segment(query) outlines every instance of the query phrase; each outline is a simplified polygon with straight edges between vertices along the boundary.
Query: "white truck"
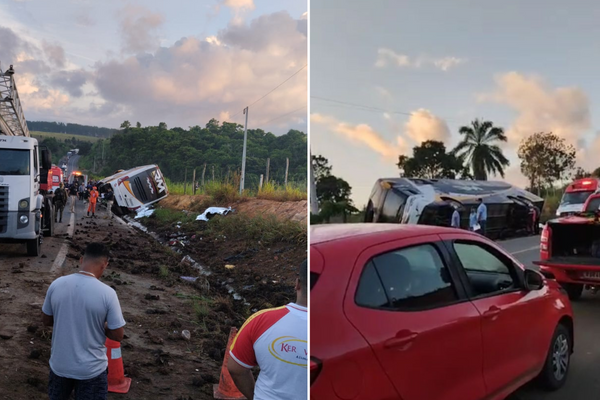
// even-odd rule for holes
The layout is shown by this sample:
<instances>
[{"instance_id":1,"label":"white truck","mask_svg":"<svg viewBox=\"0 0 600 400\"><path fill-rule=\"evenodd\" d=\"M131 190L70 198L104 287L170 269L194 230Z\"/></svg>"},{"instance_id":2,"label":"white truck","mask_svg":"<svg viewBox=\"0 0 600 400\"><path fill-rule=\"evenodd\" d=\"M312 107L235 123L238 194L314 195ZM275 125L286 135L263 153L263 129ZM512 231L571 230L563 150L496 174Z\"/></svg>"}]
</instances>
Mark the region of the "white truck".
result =
<instances>
[{"instance_id":1,"label":"white truck","mask_svg":"<svg viewBox=\"0 0 600 400\"><path fill-rule=\"evenodd\" d=\"M52 166L50 152L39 145L37 140L30 135L22 109L13 75L14 70L12 64L9 69L3 72L0 65L0 242L11 243L26 243L28 256L39 256L41 250L42 236L51 236L54 228L53 208L51 198L48 193L53 182L48 182L48 173Z\"/></svg>"}]
</instances>

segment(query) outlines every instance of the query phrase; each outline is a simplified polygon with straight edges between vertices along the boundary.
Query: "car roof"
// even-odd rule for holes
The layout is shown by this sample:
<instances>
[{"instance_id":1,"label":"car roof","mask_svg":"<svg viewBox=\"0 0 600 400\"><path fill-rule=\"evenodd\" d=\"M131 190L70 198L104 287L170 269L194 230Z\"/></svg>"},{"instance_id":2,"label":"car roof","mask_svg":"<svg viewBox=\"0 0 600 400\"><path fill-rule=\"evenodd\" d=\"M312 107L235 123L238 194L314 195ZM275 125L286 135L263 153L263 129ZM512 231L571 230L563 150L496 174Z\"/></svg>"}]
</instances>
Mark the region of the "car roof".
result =
<instances>
[{"instance_id":1,"label":"car roof","mask_svg":"<svg viewBox=\"0 0 600 400\"><path fill-rule=\"evenodd\" d=\"M426 225L404 224L366 223L357 223L355 224L337 224L315 225L311 226L310 233L310 241L311 245L340 240L358 237L359 236L373 238L379 236L394 239L402 239L431 234L449 233L455 231L455 228ZM471 233L470 231L460 230L463 233Z\"/></svg>"}]
</instances>

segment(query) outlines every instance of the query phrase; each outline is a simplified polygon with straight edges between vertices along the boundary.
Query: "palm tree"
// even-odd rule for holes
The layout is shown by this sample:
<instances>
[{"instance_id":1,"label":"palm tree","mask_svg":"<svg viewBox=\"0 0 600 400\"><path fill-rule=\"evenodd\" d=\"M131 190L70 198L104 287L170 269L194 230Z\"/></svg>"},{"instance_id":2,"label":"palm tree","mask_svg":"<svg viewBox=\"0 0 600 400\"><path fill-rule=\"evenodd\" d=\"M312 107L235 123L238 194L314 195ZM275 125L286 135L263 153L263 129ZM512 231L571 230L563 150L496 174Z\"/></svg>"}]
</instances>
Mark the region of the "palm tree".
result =
<instances>
[{"instance_id":1,"label":"palm tree","mask_svg":"<svg viewBox=\"0 0 600 400\"><path fill-rule=\"evenodd\" d=\"M504 168L509 165L509 161L503 154L501 148L494 142L506 142L507 138L502 128L493 126L492 121L482 121L476 118L469 126L463 126L459 129L459 133L463 136L462 140L453 151L454 155L464 158L472 170L474 179L479 180L486 180L489 173L499 174L504 179Z\"/></svg>"}]
</instances>

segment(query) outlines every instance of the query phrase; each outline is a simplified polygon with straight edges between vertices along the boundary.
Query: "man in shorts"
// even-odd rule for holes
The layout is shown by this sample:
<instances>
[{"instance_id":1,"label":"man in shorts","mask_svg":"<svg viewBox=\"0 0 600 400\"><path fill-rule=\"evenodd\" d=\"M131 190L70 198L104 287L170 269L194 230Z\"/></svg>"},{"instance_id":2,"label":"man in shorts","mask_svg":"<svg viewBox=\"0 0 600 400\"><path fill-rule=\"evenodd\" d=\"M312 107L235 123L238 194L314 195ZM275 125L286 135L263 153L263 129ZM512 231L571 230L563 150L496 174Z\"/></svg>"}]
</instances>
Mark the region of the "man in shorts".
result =
<instances>
[{"instance_id":1,"label":"man in shorts","mask_svg":"<svg viewBox=\"0 0 600 400\"><path fill-rule=\"evenodd\" d=\"M117 295L112 288L98 280L107 267L109 260L108 248L100 243L90 243L80 261L81 267L80 272L60 277L51 283L42 308L42 319L45 326L53 326L48 392L50 400L67 400L74 390L76 400L106 400L108 392L107 370L108 364L105 345L106 337L119 342L123 339L125 323Z\"/></svg>"},{"instance_id":2,"label":"man in shorts","mask_svg":"<svg viewBox=\"0 0 600 400\"><path fill-rule=\"evenodd\" d=\"M241 393L249 400L307 400L307 369L308 365L307 344L307 261L305 260L300 267L295 286L297 296L295 303L290 303L284 306L260 311L251 316L240 329L229 350L230 354L227 367L234 382ZM255 384L251 368L255 366L260 366L260 372Z\"/></svg>"}]
</instances>

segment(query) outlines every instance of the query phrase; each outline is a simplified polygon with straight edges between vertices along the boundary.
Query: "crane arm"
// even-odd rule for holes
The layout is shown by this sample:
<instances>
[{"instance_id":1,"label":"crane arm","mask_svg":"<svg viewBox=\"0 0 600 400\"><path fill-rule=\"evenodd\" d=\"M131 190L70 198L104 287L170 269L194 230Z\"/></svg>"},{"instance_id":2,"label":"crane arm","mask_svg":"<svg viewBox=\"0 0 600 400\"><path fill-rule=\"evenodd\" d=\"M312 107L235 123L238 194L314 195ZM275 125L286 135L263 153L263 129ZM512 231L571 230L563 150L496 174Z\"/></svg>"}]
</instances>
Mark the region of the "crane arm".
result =
<instances>
[{"instance_id":1,"label":"crane arm","mask_svg":"<svg viewBox=\"0 0 600 400\"><path fill-rule=\"evenodd\" d=\"M22 136L29 137L30 135L22 109L18 93L14 79L14 70L11 64L10 68L4 72L0 69L0 134L11 136Z\"/></svg>"}]
</instances>

